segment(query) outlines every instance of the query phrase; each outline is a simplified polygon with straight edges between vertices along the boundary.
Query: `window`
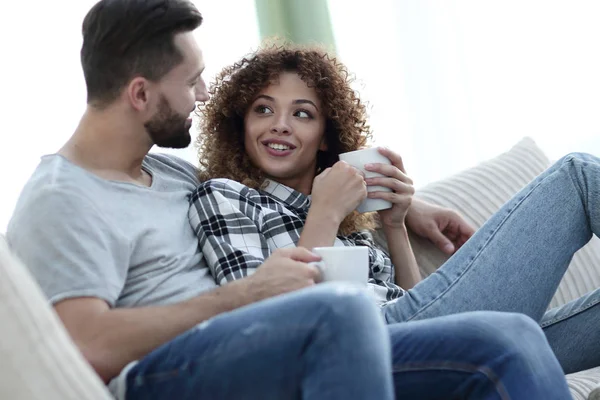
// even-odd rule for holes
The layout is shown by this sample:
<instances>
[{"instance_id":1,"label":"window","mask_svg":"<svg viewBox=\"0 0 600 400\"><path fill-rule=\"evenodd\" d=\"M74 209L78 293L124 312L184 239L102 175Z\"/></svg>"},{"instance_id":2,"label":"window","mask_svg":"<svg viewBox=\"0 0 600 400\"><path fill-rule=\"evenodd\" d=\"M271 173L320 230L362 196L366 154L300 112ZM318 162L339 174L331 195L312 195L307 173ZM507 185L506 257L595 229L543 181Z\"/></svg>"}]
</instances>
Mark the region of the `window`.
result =
<instances>
[{"instance_id":1,"label":"window","mask_svg":"<svg viewBox=\"0 0 600 400\"><path fill-rule=\"evenodd\" d=\"M584 151L600 155L600 95L600 52L596 51L600 28L600 2L588 0L574 2L535 0L482 1L478 0L384 0L373 1L352 0L328 0L339 55L359 80L356 87L371 106L371 123L378 143L387 145L401 153L417 187L473 165L508 149L524 136L531 136L552 160L570 151Z\"/></svg>"}]
</instances>

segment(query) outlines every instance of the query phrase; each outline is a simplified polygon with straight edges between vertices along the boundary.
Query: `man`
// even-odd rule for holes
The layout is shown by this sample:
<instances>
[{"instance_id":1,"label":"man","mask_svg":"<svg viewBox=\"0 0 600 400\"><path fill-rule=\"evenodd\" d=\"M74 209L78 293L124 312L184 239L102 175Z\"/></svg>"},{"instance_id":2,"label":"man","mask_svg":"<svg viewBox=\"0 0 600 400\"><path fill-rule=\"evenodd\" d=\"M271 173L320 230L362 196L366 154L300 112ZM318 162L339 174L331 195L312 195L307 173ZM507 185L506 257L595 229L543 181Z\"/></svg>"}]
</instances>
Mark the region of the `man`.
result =
<instances>
[{"instance_id":1,"label":"man","mask_svg":"<svg viewBox=\"0 0 600 400\"><path fill-rule=\"evenodd\" d=\"M287 249L272 256L252 276L218 288L208 272L187 219L189 196L198 183L194 167L175 157L148 153L152 146L182 148L190 144L191 113L196 103L209 100L203 77L203 58L192 32L202 23L201 15L188 0L102 0L92 8L84 20L81 59L88 92L88 107L72 137L56 154L45 156L22 192L8 229L9 244L31 270L82 353L118 399L240 399L320 398L392 399L395 384L398 394L416 397L454 395L475 399L506 393L524 398L556 398L567 391L560 369L536 324L520 316L488 313L443 318L384 327L379 311L362 292L338 285L318 285L318 271L308 263L319 258L304 248ZM448 365L467 364L497 373L493 380L476 369L447 374ZM418 221L436 221L431 208L414 209L431 216ZM444 383L433 389L427 381L434 378ZM398 372L393 376L391 360Z\"/></svg>"}]
</instances>

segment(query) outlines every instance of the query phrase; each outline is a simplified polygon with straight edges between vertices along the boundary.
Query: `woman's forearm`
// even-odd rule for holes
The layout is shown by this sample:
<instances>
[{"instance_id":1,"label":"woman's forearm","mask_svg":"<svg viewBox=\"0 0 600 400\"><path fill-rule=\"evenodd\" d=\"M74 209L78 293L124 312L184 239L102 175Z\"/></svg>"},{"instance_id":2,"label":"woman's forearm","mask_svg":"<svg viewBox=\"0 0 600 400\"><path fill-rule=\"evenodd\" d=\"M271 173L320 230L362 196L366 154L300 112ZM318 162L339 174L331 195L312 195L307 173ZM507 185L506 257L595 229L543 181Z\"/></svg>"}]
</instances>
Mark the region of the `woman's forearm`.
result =
<instances>
[{"instance_id":1,"label":"woman's forearm","mask_svg":"<svg viewBox=\"0 0 600 400\"><path fill-rule=\"evenodd\" d=\"M386 237L391 258L395 268L395 283L401 287L408 290L413 287L422 280L421 276L408 236L408 232L405 226L401 228L383 228Z\"/></svg>"},{"instance_id":2,"label":"woman's forearm","mask_svg":"<svg viewBox=\"0 0 600 400\"><path fill-rule=\"evenodd\" d=\"M333 246L341 221L338 221L335 217L330 214L319 212L319 209L311 208L308 213L306 221L299 240L298 245L310 249L317 247Z\"/></svg>"}]
</instances>

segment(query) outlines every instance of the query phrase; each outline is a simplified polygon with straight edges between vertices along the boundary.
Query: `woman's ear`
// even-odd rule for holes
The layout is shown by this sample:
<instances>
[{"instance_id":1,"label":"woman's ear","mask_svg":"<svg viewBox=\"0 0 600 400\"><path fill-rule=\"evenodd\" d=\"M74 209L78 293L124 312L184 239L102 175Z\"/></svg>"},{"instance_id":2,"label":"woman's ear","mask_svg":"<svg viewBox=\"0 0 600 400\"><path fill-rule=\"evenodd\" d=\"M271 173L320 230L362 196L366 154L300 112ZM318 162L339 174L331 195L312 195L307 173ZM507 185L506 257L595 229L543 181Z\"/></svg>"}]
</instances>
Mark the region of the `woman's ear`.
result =
<instances>
[{"instance_id":1,"label":"woman's ear","mask_svg":"<svg viewBox=\"0 0 600 400\"><path fill-rule=\"evenodd\" d=\"M319 150L324 152L328 151L328 147L326 139L326 135L323 135L321 142L319 146Z\"/></svg>"}]
</instances>

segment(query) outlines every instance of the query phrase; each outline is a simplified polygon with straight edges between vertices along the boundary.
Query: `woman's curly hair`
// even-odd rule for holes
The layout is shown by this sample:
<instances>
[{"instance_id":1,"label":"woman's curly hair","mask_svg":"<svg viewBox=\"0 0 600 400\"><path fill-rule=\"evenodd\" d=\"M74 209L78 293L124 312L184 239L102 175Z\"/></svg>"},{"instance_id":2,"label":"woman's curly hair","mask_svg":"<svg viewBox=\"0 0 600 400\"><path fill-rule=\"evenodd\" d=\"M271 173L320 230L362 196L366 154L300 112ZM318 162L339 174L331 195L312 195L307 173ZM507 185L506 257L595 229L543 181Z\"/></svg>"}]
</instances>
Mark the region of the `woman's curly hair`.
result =
<instances>
[{"instance_id":1,"label":"woman's curly hair","mask_svg":"<svg viewBox=\"0 0 600 400\"><path fill-rule=\"evenodd\" d=\"M220 72L210 87L211 100L200 106L200 134L197 141L200 167L200 179L227 178L237 181L251 188L260 189L265 183L263 172L252 164L244 149L244 117L258 93L276 80L281 72L296 72L309 87L313 87L321 101L326 119L325 138L328 150L317 154L317 173L337 163L339 154L364 148L371 138L370 128L367 123L366 108L350 85L352 80L345 66L321 49L287 44L273 44L263 47ZM354 212L347 217L340 226L340 233L345 235L364 229L371 229L375 226L372 214L361 214Z\"/></svg>"}]
</instances>

